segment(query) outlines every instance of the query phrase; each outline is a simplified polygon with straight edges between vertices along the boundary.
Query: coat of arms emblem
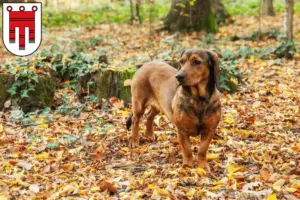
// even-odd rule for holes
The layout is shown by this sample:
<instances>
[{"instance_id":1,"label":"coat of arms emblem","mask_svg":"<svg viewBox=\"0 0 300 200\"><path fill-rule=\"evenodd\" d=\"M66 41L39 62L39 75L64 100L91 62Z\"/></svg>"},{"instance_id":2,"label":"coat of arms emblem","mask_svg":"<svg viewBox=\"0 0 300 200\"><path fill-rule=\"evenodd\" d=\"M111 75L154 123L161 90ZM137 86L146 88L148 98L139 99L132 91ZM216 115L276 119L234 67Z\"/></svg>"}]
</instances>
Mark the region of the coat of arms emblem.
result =
<instances>
[{"instance_id":1,"label":"coat of arms emblem","mask_svg":"<svg viewBox=\"0 0 300 200\"><path fill-rule=\"evenodd\" d=\"M20 56L26 56L31 54L35 52L38 48L40 46L42 34L42 3L3 3L3 9L2 13L3 17L3 26L2 28L3 32L2 36L3 42L8 51L15 55Z\"/></svg>"}]
</instances>

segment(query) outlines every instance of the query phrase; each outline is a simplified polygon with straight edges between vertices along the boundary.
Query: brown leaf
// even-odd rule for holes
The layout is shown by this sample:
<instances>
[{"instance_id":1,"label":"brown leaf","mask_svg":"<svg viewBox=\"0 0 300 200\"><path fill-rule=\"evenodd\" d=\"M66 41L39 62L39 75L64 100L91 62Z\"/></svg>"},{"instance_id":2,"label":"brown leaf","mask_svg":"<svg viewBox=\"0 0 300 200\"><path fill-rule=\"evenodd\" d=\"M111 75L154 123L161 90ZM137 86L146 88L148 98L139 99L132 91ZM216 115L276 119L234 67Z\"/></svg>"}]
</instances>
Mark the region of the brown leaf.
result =
<instances>
[{"instance_id":1,"label":"brown leaf","mask_svg":"<svg viewBox=\"0 0 300 200\"><path fill-rule=\"evenodd\" d=\"M179 144L179 139L177 137L173 137L171 138L170 139L170 140L172 143Z\"/></svg>"},{"instance_id":2,"label":"brown leaf","mask_svg":"<svg viewBox=\"0 0 300 200\"><path fill-rule=\"evenodd\" d=\"M176 158L177 152L175 148L174 147L170 147L169 149L169 153L166 159L167 159L167 163L175 164L176 162Z\"/></svg>"},{"instance_id":3,"label":"brown leaf","mask_svg":"<svg viewBox=\"0 0 300 200\"><path fill-rule=\"evenodd\" d=\"M13 143L15 140L15 138L0 138L0 145L4 144Z\"/></svg>"},{"instance_id":4,"label":"brown leaf","mask_svg":"<svg viewBox=\"0 0 300 200\"><path fill-rule=\"evenodd\" d=\"M104 180L99 183L100 191L102 192L106 191L114 193L118 192L117 191L117 189L112 183L105 180Z\"/></svg>"},{"instance_id":5,"label":"brown leaf","mask_svg":"<svg viewBox=\"0 0 300 200\"><path fill-rule=\"evenodd\" d=\"M260 174L263 180L267 181L270 177L270 173L265 169L261 169L260 172Z\"/></svg>"},{"instance_id":6,"label":"brown leaf","mask_svg":"<svg viewBox=\"0 0 300 200\"><path fill-rule=\"evenodd\" d=\"M299 177L300 173L300 169L296 169L298 168L290 170L288 174L291 175L298 175Z\"/></svg>"}]
</instances>

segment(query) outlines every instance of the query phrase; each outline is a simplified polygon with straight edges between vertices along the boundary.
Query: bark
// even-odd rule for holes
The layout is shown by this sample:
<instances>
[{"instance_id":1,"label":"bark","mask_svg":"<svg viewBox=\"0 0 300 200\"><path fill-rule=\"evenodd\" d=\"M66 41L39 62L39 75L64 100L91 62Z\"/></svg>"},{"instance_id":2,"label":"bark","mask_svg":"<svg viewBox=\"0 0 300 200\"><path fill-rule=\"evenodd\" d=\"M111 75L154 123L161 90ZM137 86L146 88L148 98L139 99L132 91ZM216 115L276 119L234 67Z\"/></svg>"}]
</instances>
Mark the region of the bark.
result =
<instances>
[{"instance_id":1,"label":"bark","mask_svg":"<svg viewBox=\"0 0 300 200\"><path fill-rule=\"evenodd\" d=\"M226 19L230 17L230 16L224 6L222 2L220 1L222 0L211 0L212 6L212 10L216 18L218 24L223 23L225 23Z\"/></svg>"},{"instance_id":2,"label":"bark","mask_svg":"<svg viewBox=\"0 0 300 200\"><path fill-rule=\"evenodd\" d=\"M293 13L294 15L293 4L294 4L293 0L286 0L286 5L285 22L285 28L287 39L288 41L292 41L293 39Z\"/></svg>"},{"instance_id":3,"label":"bark","mask_svg":"<svg viewBox=\"0 0 300 200\"><path fill-rule=\"evenodd\" d=\"M273 0L264 0L263 7L263 13L264 15L273 16L275 15L273 4Z\"/></svg>"},{"instance_id":4,"label":"bark","mask_svg":"<svg viewBox=\"0 0 300 200\"><path fill-rule=\"evenodd\" d=\"M176 31L198 31L205 30L208 32L216 32L217 29L216 20L211 8L211 4L210 0L173 0L169 13L165 22L165 28L173 32Z\"/></svg>"}]
</instances>

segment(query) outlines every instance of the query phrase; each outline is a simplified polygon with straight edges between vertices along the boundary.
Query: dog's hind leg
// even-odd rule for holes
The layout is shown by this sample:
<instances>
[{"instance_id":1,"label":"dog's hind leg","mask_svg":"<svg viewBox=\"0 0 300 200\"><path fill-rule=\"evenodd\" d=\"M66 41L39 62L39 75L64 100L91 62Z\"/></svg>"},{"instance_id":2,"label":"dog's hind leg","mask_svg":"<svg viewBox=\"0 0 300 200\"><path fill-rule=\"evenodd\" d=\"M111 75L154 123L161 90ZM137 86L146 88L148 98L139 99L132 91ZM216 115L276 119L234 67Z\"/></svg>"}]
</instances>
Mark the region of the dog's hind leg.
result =
<instances>
[{"instance_id":1,"label":"dog's hind leg","mask_svg":"<svg viewBox=\"0 0 300 200\"><path fill-rule=\"evenodd\" d=\"M152 105L149 115L147 117L146 125L146 129L145 134L146 138L152 140L152 142L155 138L153 131L153 122L155 117L159 112L159 110L153 106Z\"/></svg>"},{"instance_id":2,"label":"dog's hind leg","mask_svg":"<svg viewBox=\"0 0 300 200\"><path fill-rule=\"evenodd\" d=\"M133 99L132 108L132 126L131 135L129 141L129 147L133 148L138 146L139 144L140 139L139 130L139 123L141 118L144 113L145 109L145 102L144 102L139 99Z\"/></svg>"}]
</instances>

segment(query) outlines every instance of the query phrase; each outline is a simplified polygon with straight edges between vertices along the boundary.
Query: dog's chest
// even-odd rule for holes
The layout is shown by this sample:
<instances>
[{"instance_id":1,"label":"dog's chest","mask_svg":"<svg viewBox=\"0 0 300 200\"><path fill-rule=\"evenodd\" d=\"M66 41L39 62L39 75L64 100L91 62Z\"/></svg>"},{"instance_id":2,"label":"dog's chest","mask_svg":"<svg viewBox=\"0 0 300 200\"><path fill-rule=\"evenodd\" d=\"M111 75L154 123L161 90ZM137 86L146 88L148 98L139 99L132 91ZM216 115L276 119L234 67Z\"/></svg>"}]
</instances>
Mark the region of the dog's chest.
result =
<instances>
[{"instance_id":1,"label":"dog's chest","mask_svg":"<svg viewBox=\"0 0 300 200\"><path fill-rule=\"evenodd\" d=\"M178 129L187 134L193 136L197 135L199 131L199 128L205 116L205 113L207 105L203 102L196 101L192 99L181 99L181 101L178 101L175 109L174 110L173 116L174 122Z\"/></svg>"}]
</instances>

